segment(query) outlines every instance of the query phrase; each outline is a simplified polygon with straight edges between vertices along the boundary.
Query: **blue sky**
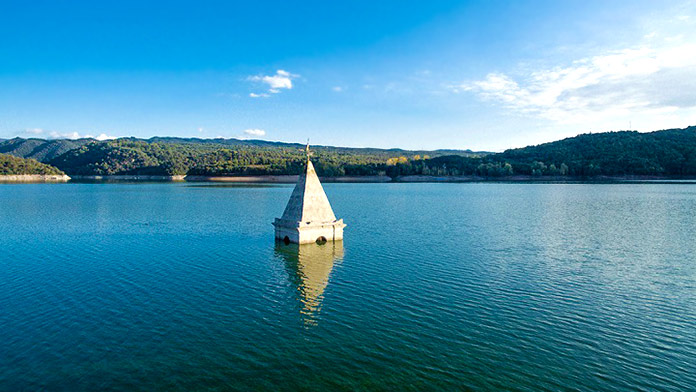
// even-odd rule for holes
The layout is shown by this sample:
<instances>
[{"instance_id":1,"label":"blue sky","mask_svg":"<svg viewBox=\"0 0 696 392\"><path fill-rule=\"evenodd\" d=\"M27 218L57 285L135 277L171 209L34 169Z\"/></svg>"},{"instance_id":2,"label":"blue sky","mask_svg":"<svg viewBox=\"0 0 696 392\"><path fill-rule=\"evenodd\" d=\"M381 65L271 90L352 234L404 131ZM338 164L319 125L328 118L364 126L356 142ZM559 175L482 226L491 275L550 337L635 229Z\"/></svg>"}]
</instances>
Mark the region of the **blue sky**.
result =
<instances>
[{"instance_id":1,"label":"blue sky","mask_svg":"<svg viewBox=\"0 0 696 392\"><path fill-rule=\"evenodd\" d=\"M384 1L311 1L195 2L21 1L0 3L0 137L114 137L127 136L240 137L321 144L421 149L454 148L495 151L560 139L580 133L627 129L646 131L696 124L696 4L692 1Z\"/></svg>"}]
</instances>

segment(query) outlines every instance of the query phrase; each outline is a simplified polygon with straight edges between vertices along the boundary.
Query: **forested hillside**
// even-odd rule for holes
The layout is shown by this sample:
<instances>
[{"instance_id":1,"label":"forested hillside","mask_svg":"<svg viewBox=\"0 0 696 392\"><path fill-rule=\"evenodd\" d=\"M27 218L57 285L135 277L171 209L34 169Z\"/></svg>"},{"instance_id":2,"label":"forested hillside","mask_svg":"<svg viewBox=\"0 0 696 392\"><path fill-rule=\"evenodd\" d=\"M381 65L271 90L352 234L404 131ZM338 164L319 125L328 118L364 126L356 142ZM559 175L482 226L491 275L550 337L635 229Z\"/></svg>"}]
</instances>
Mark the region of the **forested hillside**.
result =
<instances>
[{"instance_id":1,"label":"forested hillside","mask_svg":"<svg viewBox=\"0 0 696 392\"><path fill-rule=\"evenodd\" d=\"M632 131L591 134L585 134L555 142L506 151L491 158L497 161L511 161L517 173L532 174L559 174L562 165L566 174L579 176L606 175L623 175L627 174L646 175L664 174L669 175L696 175L696 125L683 129L675 129L646 133Z\"/></svg>"},{"instance_id":2,"label":"forested hillside","mask_svg":"<svg viewBox=\"0 0 696 392\"><path fill-rule=\"evenodd\" d=\"M609 176L636 175L671 176L696 176L696 126L683 129L675 129L645 133L627 131L580 135L576 137L529 147L508 150L502 153L486 155L482 157L442 156L424 160L416 160L406 159L398 161L396 165L387 167L387 174L393 177L400 175L476 175L486 177L497 177L515 175L591 177L600 175Z\"/></svg>"},{"instance_id":3,"label":"forested hillside","mask_svg":"<svg viewBox=\"0 0 696 392\"><path fill-rule=\"evenodd\" d=\"M94 141L94 139L79 139L75 140L69 139L47 140L31 138L31 139L14 138L7 140L0 140L0 153L5 153L24 158L31 158L45 163L71 150L88 143Z\"/></svg>"},{"instance_id":4,"label":"forested hillside","mask_svg":"<svg viewBox=\"0 0 696 392\"><path fill-rule=\"evenodd\" d=\"M224 145L217 143L194 143L154 142L132 139L120 139L106 142L91 142L49 161L49 163L71 174L86 175L90 174L103 175L127 174L150 175L264 175L297 174L302 170L304 151L300 145L288 146ZM329 147L318 147L313 149L315 167L322 176L365 175L373 175L386 170L389 160L404 153L410 160L419 156L413 152L370 149L349 149ZM474 155L467 152L461 154Z\"/></svg>"},{"instance_id":5,"label":"forested hillside","mask_svg":"<svg viewBox=\"0 0 696 392\"><path fill-rule=\"evenodd\" d=\"M454 150L416 151L393 149L351 148L320 146L312 147L314 164L320 176L350 176L387 175L393 177L412 175L504 177L515 175L591 177L601 175L611 176L632 175L676 176L696 176L696 127L644 133L624 131L583 135L545 144L510 150L496 154ZM71 175L187 175L220 176L298 174L302 169L304 157L303 145L252 140L224 139L188 139L159 137L146 140L131 138L103 141L89 139L71 140L10 139L0 142L0 151L23 157L34 157Z\"/></svg>"},{"instance_id":6,"label":"forested hillside","mask_svg":"<svg viewBox=\"0 0 696 392\"><path fill-rule=\"evenodd\" d=\"M22 157L32 156L74 175L212 175L216 176L233 175L265 175L298 174L302 167L304 154L303 145L255 140L224 139L190 139L158 137L149 139L125 138L103 142L90 139L70 140L11 139L0 143L0 150ZM412 160L424 157L451 154L473 157L485 155L487 153L462 150L413 151L397 149L353 148L322 146L312 146L313 158L318 172L323 176L366 175L384 174L388 167L400 159Z\"/></svg>"},{"instance_id":7,"label":"forested hillside","mask_svg":"<svg viewBox=\"0 0 696 392\"><path fill-rule=\"evenodd\" d=\"M29 159L21 158L6 154L0 153L0 175L23 175L27 174L48 175L63 175L64 173L56 168L39 162L33 159Z\"/></svg>"}]
</instances>

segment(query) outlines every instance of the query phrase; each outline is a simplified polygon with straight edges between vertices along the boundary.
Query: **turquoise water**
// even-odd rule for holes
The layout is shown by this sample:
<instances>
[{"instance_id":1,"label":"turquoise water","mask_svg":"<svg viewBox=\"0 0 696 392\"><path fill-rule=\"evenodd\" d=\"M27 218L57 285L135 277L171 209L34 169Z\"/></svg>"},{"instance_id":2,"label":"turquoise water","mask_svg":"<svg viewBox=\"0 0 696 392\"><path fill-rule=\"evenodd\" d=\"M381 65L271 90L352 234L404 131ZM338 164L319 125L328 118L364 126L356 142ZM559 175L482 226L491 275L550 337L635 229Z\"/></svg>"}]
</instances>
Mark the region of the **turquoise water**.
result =
<instances>
[{"instance_id":1,"label":"turquoise water","mask_svg":"<svg viewBox=\"0 0 696 392\"><path fill-rule=\"evenodd\" d=\"M271 221L282 213L292 186L222 186L184 183L164 184L103 184L5 185L0 187L0 390L325 390L329 389L398 390L466 389L483 390L687 390L696 388L696 185L663 184L606 185L560 184L325 184L336 214L347 222L345 242L337 245L275 246Z\"/></svg>"}]
</instances>

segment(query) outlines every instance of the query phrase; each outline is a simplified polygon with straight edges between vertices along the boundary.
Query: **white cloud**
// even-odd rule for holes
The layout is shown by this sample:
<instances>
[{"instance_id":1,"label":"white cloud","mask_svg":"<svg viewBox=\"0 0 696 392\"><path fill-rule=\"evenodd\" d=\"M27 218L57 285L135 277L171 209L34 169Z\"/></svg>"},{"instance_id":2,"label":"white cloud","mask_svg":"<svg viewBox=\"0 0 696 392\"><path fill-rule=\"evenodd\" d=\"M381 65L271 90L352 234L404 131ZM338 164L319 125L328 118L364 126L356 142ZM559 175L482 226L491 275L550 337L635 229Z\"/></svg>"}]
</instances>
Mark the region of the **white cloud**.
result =
<instances>
[{"instance_id":1,"label":"white cloud","mask_svg":"<svg viewBox=\"0 0 696 392\"><path fill-rule=\"evenodd\" d=\"M100 141L106 140L115 139L116 137L106 135L105 133L102 133L95 137L93 137L97 140L101 140ZM88 135L84 137L92 137Z\"/></svg>"},{"instance_id":2,"label":"white cloud","mask_svg":"<svg viewBox=\"0 0 696 392\"><path fill-rule=\"evenodd\" d=\"M343 92L344 90L344 88L340 86L334 86L333 88L332 86L332 91L337 92Z\"/></svg>"},{"instance_id":3,"label":"white cloud","mask_svg":"<svg viewBox=\"0 0 696 392\"><path fill-rule=\"evenodd\" d=\"M81 138L80 134L78 132L60 133L56 131L52 131L49 133L49 137L53 139L77 139Z\"/></svg>"},{"instance_id":4,"label":"white cloud","mask_svg":"<svg viewBox=\"0 0 696 392\"><path fill-rule=\"evenodd\" d=\"M283 70L277 70L275 75L258 75L249 77L248 80L255 82L259 82L267 85L268 93L275 94L279 93L283 89L289 90L293 88L293 80L299 77L299 75L293 74ZM261 94L251 93L250 97L256 98L261 97L267 97L269 94Z\"/></svg>"},{"instance_id":5,"label":"white cloud","mask_svg":"<svg viewBox=\"0 0 696 392\"><path fill-rule=\"evenodd\" d=\"M246 135L258 137L264 136L266 135L266 131L261 129L247 129L243 131Z\"/></svg>"},{"instance_id":6,"label":"white cloud","mask_svg":"<svg viewBox=\"0 0 696 392\"><path fill-rule=\"evenodd\" d=\"M678 39L674 42L665 41L662 46L643 45L622 50L607 52L591 57L580 59L569 64L549 69L544 69L514 77L506 73L494 72L487 75L485 79L451 86L450 90L456 93L472 92L484 100L493 102L518 112L551 120L563 124L615 124L620 121L628 126L628 119L640 118L659 124L662 118L676 119L681 118L685 121L696 113L696 44L684 39Z\"/></svg>"},{"instance_id":7,"label":"white cloud","mask_svg":"<svg viewBox=\"0 0 696 392\"><path fill-rule=\"evenodd\" d=\"M90 138L102 141L107 140L114 139L117 137L112 136L102 133L96 136L89 134L81 134L77 132L60 133L55 131L48 132L48 137L52 139L73 139Z\"/></svg>"},{"instance_id":8,"label":"white cloud","mask_svg":"<svg viewBox=\"0 0 696 392\"><path fill-rule=\"evenodd\" d=\"M258 94L253 92L248 95L252 98L266 98L270 96L269 94L263 93Z\"/></svg>"},{"instance_id":9,"label":"white cloud","mask_svg":"<svg viewBox=\"0 0 696 392\"><path fill-rule=\"evenodd\" d=\"M71 139L90 138L102 141L105 140L115 139L117 137L106 135L108 134L102 133L97 135L87 134L81 134L78 132L62 132L46 130L39 128L29 128L24 130L23 134L29 137L41 137L49 139Z\"/></svg>"}]
</instances>

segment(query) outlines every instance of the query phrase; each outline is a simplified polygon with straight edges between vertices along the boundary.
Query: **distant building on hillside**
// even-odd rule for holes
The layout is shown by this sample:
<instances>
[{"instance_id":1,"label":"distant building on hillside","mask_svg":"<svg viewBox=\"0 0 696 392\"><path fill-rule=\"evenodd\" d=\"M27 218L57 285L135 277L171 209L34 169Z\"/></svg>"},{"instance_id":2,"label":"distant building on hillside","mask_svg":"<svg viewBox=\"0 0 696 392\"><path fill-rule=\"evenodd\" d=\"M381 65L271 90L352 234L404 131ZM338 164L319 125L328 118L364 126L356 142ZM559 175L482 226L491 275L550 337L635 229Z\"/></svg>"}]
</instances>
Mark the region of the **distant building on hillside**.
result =
<instances>
[{"instance_id":1,"label":"distant building on hillside","mask_svg":"<svg viewBox=\"0 0 696 392\"><path fill-rule=\"evenodd\" d=\"M300 175L289 201L281 218L276 218L274 222L276 239L282 241L302 244L307 243L343 240L343 230L345 226L342 219L337 220L310 159L309 144L306 148L307 157L305 171Z\"/></svg>"}]
</instances>

